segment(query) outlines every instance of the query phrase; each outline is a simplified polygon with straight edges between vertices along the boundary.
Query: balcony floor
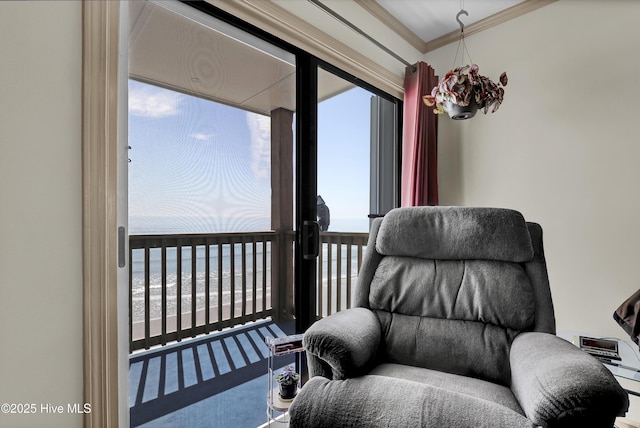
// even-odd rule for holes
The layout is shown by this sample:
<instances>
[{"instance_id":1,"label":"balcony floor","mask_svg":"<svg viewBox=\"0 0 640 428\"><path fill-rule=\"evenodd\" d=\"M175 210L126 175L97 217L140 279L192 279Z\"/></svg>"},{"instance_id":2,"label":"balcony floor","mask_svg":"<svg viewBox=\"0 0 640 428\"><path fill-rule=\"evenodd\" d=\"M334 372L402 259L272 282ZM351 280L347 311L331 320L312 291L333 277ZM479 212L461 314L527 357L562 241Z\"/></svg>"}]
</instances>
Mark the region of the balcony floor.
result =
<instances>
[{"instance_id":1,"label":"balcony floor","mask_svg":"<svg viewBox=\"0 0 640 428\"><path fill-rule=\"evenodd\" d=\"M270 320L263 320L215 333L150 350L135 353L130 356L130 404L131 427L157 428L162 427L215 427L254 428L266 423L267 371L268 351L264 341L266 337L280 337L293 333L293 321L277 324ZM293 363L293 356L276 359L279 366Z\"/></svg>"}]
</instances>

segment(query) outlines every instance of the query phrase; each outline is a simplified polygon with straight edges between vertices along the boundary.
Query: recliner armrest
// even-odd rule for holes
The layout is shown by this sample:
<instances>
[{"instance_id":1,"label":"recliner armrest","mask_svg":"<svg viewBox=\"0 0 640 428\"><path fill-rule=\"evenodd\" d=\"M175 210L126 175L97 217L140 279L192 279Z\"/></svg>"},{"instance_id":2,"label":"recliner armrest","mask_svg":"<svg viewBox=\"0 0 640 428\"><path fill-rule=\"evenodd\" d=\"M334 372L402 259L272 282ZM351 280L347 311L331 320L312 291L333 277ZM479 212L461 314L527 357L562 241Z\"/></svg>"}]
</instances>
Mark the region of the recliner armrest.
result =
<instances>
[{"instance_id":1,"label":"recliner armrest","mask_svg":"<svg viewBox=\"0 0 640 428\"><path fill-rule=\"evenodd\" d=\"M545 427L590 426L613 426L615 416L624 415L628 408L628 396L609 371L597 360L563 339L547 333L522 333L513 340L510 355L512 378L512 390L529 419L536 424Z\"/></svg>"},{"instance_id":2,"label":"recliner armrest","mask_svg":"<svg viewBox=\"0 0 640 428\"><path fill-rule=\"evenodd\" d=\"M381 333L379 321L374 313L368 309L362 308L353 308L338 312L316 322L306 331L303 341L307 354L312 376L317 375L329 376L321 367L329 366L331 371L331 379L343 379L358 375L368 368L375 358L381 342Z\"/></svg>"}]
</instances>

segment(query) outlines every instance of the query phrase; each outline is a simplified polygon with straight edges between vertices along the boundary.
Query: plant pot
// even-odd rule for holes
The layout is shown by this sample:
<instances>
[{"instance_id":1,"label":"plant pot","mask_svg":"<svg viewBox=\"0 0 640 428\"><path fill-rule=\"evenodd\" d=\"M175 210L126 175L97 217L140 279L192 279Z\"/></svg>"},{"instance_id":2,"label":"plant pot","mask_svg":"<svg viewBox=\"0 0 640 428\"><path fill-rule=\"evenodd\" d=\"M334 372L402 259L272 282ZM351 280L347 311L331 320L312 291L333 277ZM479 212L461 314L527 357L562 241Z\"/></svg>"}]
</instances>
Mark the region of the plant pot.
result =
<instances>
[{"instance_id":1,"label":"plant pot","mask_svg":"<svg viewBox=\"0 0 640 428\"><path fill-rule=\"evenodd\" d=\"M462 120L469 119L475 116L478 109L478 106L474 98L472 98L468 106L462 106L448 102L445 106L445 109L451 118L455 120Z\"/></svg>"},{"instance_id":2,"label":"plant pot","mask_svg":"<svg viewBox=\"0 0 640 428\"><path fill-rule=\"evenodd\" d=\"M296 396L297 392L297 383L293 383L287 385L279 384L279 394L282 400L291 400Z\"/></svg>"}]
</instances>

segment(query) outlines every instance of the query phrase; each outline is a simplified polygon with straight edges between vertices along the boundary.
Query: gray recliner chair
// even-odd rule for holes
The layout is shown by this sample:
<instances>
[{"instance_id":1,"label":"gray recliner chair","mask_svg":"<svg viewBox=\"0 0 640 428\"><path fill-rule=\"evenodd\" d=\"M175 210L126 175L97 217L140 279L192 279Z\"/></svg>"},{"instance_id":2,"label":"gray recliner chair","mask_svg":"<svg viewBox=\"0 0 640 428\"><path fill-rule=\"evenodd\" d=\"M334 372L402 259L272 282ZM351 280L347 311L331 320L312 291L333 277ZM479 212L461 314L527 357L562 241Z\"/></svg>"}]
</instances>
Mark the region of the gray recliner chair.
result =
<instances>
[{"instance_id":1,"label":"gray recliner chair","mask_svg":"<svg viewBox=\"0 0 640 428\"><path fill-rule=\"evenodd\" d=\"M595 359L555 335L555 321L542 243L542 231L539 225L526 222L519 212L503 209L450 207L414 207L393 210L373 225L355 293L355 307L332 315L317 322L309 328L304 337L310 376L290 407L290 427L295 428L332 427L431 427L435 428L562 427L613 427L616 415L624 415L628 408L628 396L608 370Z\"/></svg>"}]
</instances>

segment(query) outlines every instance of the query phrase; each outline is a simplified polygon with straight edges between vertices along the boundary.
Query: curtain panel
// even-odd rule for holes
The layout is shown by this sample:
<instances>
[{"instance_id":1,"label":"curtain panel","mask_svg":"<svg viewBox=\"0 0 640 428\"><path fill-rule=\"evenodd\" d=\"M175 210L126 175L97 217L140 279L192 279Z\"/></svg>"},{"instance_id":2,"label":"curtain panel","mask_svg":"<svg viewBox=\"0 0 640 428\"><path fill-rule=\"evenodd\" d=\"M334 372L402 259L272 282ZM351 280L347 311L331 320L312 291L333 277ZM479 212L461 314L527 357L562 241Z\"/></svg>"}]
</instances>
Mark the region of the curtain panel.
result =
<instances>
[{"instance_id":1,"label":"curtain panel","mask_svg":"<svg viewBox=\"0 0 640 428\"><path fill-rule=\"evenodd\" d=\"M437 160L437 115L433 113L432 108L426 106L422 100L423 96L430 93L433 87L437 85L438 79L433 68L422 61L405 69L404 91L404 112L402 154L401 206L438 205Z\"/></svg>"}]
</instances>

